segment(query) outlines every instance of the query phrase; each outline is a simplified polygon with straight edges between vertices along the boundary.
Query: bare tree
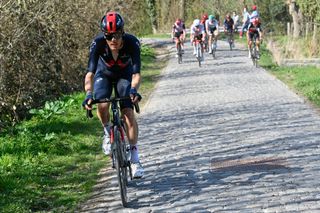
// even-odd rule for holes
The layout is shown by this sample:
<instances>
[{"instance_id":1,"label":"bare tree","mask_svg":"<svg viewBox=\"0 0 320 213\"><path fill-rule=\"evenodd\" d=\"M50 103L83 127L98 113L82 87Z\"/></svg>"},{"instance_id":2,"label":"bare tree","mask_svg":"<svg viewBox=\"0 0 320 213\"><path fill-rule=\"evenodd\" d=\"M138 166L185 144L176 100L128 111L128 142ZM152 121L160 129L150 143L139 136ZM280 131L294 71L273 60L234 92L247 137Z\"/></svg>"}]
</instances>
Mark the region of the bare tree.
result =
<instances>
[{"instance_id":1,"label":"bare tree","mask_svg":"<svg viewBox=\"0 0 320 213\"><path fill-rule=\"evenodd\" d=\"M292 17L293 21L293 36L294 38L298 38L300 36L301 28L300 24L302 19L302 14L300 10L299 9L298 5L297 5L295 0L288 0L287 3L289 7L289 12Z\"/></svg>"},{"instance_id":2,"label":"bare tree","mask_svg":"<svg viewBox=\"0 0 320 213\"><path fill-rule=\"evenodd\" d=\"M155 0L147 0L148 9L151 22L152 28L153 33L157 33L157 25L156 8L156 4Z\"/></svg>"}]
</instances>

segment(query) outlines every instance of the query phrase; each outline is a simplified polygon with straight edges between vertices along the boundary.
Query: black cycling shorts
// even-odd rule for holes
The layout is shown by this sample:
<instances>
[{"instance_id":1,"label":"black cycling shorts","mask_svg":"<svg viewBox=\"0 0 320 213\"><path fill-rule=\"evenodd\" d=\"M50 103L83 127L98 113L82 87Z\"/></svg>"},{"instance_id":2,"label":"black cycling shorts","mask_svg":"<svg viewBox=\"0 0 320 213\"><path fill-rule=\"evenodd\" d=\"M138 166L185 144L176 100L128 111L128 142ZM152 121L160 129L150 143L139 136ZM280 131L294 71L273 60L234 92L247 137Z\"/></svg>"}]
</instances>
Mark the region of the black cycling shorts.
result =
<instances>
[{"instance_id":1,"label":"black cycling shorts","mask_svg":"<svg viewBox=\"0 0 320 213\"><path fill-rule=\"evenodd\" d=\"M113 79L109 77L108 77L102 72L97 72L94 77L94 97L95 99L99 99L110 98L112 93L113 86L113 82L116 86L116 95L119 97L126 97L130 95L131 83L131 79L126 79L122 78L118 79ZM131 100L124 100L126 101L121 101L120 106L121 109L128 108L132 108L133 110L133 106Z\"/></svg>"},{"instance_id":2,"label":"black cycling shorts","mask_svg":"<svg viewBox=\"0 0 320 213\"><path fill-rule=\"evenodd\" d=\"M179 38L180 38L180 36L184 33L182 32L175 32L174 37Z\"/></svg>"},{"instance_id":3,"label":"black cycling shorts","mask_svg":"<svg viewBox=\"0 0 320 213\"><path fill-rule=\"evenodd\" d=\"M259 40L260 39L260 35L259 35L258 31L254 32L248 32L249 40L252 41L253 41L254 36L256 36L256 39Z\"/></svg>"}]
</instances>

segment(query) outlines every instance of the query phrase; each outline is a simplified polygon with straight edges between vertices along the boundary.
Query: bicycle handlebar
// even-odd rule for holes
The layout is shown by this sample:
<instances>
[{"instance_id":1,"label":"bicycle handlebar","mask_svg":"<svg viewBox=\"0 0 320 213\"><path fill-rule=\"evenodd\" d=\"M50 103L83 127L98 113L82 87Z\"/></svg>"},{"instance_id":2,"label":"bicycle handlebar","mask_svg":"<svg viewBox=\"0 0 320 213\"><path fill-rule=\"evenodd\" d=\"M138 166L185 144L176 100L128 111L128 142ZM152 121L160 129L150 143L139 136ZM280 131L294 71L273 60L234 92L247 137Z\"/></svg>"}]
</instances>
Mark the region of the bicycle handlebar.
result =
<instances>
[{"instance_id":1,"label":"bicycle handlebar","mask_svg":"<svg viewBox=\"0 0 320 213\"><path fill-rule=\"evenodd\" d=\"M127 100L131 100L131 97L113 97L109 99L108 98L100 99L94 99L89 106L91 106L98 103L111 103ZM135 109L136 113L140 114L140 108L138 103L134 103L133 105ZM92 110L86 110L87 112L87 116L88 118L92 118L93 117Z\"/></svg>"}]
</instances>

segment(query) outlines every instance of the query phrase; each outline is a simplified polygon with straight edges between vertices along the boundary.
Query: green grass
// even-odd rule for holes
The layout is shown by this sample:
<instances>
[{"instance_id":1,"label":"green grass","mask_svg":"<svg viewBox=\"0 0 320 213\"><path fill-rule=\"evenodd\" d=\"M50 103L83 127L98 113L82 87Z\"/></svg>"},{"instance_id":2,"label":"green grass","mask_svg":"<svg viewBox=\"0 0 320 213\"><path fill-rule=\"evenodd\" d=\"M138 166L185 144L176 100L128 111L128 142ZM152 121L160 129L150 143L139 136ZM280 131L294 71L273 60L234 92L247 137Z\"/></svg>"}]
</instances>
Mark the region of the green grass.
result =
<instances>
[{"instance_id":1,"label":"green grass","mask_svg":"<svg viewBox=\"0 0 320 213\"><path fill-rule=\"evenodd\" d=\"M264 42L261 49L261 57L259 61L259 65L269 71L279 79L289 86L292 89L298 93L303 96L316 106L320 108L320 68L312 66L308 66L298 67L300 66L291 67L279 66L275 64L271 53L268 51ZM283 45L288 42L288 38L285 36L276 36L278 37L273 37L279 44ZM246 44L246 39L244 38L240 39L236 37L236 41L243 44Z\"/></svg>"},{"instance_id":2,"label":"green grass","mask_svg":"<svg viewBox=\"0 0 320 213\"><path fill-rule=\"evenodd\" d=\"M82 109L81 104L84 97L84 93L80 93L70 96L66 96L57 101L46 104L43 109L37 110L33 110L34 116L29 120L22 122L17 126L7 130L0 135L0 212L31 212L36 211L71 212L75 210L78 205L89 197L93 187L98 177L98 172L102 167L110 166L109 159L102 154L101 149L102 130L99 121L95 115L93 119L88 120L85 115L85 110ZM139 91L147 99L146 91L151 91L160 73L160 69L164 66L164 63L156 63L155 51L147 47L142 47L142 70L143 82Z\"/></svg>"},{"instance_id":3,"label":"green grass","mask_svg":"<svg viewBox=\"0 0 320 213\"><path fill-rule=\"evenodd\" d=\"M266 48L264 43L261 50L261 57L259 63L260 66L266 69L298 93L306 98L317 107L320 107L320 68L313 66L301 66L303 67L297 66L291 67L279 66L275 64L272 58L272 54ZM280 42L285 42L286 38L279 37Z\"/></svg>"},{"instance_id":4,"label":"green grass","mask_svg":"<svg viewBox=\"0 0 320 213\"><path fill-rule=\"evenodd\" d=\"M317 106L320 107L320 68L319 68L312 66L307 66L305 67L278 67L274 69L272 69L272 73L289 86L304 96L313 103Z\"/></svg>"},{"instance_id":5,"label":"green grass","mask_svg":"<svg viewBox=\"0 0 320 213\"><path fill-rule=\"evenodd\" d=\"M171 38L171 34L165 33L159 33L157 34L151 34L142 36L142 38Z\"/></svg>"}]
</instances>

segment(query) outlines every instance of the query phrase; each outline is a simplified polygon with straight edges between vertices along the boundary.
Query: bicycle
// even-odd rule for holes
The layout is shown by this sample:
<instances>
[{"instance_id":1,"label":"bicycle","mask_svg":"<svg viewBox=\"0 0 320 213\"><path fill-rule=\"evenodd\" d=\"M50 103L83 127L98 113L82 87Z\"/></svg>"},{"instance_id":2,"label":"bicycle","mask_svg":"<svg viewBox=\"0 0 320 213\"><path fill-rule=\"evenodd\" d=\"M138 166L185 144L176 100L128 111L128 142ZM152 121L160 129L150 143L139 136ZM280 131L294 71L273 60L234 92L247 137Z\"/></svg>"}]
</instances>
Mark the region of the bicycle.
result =
<instances>
[{"instance_id":1,"label":"bicycle","mask_svg":"<svg viewBox=\"0 0 320 213\"><path fill-rule=\"evenodd\" d=\"M132 99L129 97L111 97L110 99L104 98L106 99L96 99L92 101L90 105L93 105L99 103L107 103L107 102L111 103L112 117L111 123L112 123L110 130L110 138L112 154L111 153L112 164L112 168L116 169L121 198L122 204L124 207L128 207L127 187L128 183L128 172L131 180L133 179L132 174L130 158L131 158L130 153L130 146L127 142L126 137L126 131L123 120L120 115L120 109L119 105L121 101ZM92 119L93 115L91 110L87 110L87 117ZM139 104L134 104L135 110L138 114L140 111Z\"/></svg>"},{"instance_id":2,"label":"bicycle","mask_svg":"<svg viewBox=\"0 0 320 213\"><path fill-rule=\"evenodd\" d=\"M196 57L199 64L199 67L201 67L201 62L203 58L202 47L202 41L197 39L195 39L196 51Z\"/></svg>"},{"instance_id":3,"label":"bicycle","mask_svg":"<svg viewBox=\"0 0 320 213\"><path fill-rule=\"evenodd\" d=\"M251 58L254 66L257 67L258 67L258 62L259 60L258 53L256 45L256 41L257 35L255 34L254 33L253 40L251 51Z\"/></svg>"}]
</instances>

